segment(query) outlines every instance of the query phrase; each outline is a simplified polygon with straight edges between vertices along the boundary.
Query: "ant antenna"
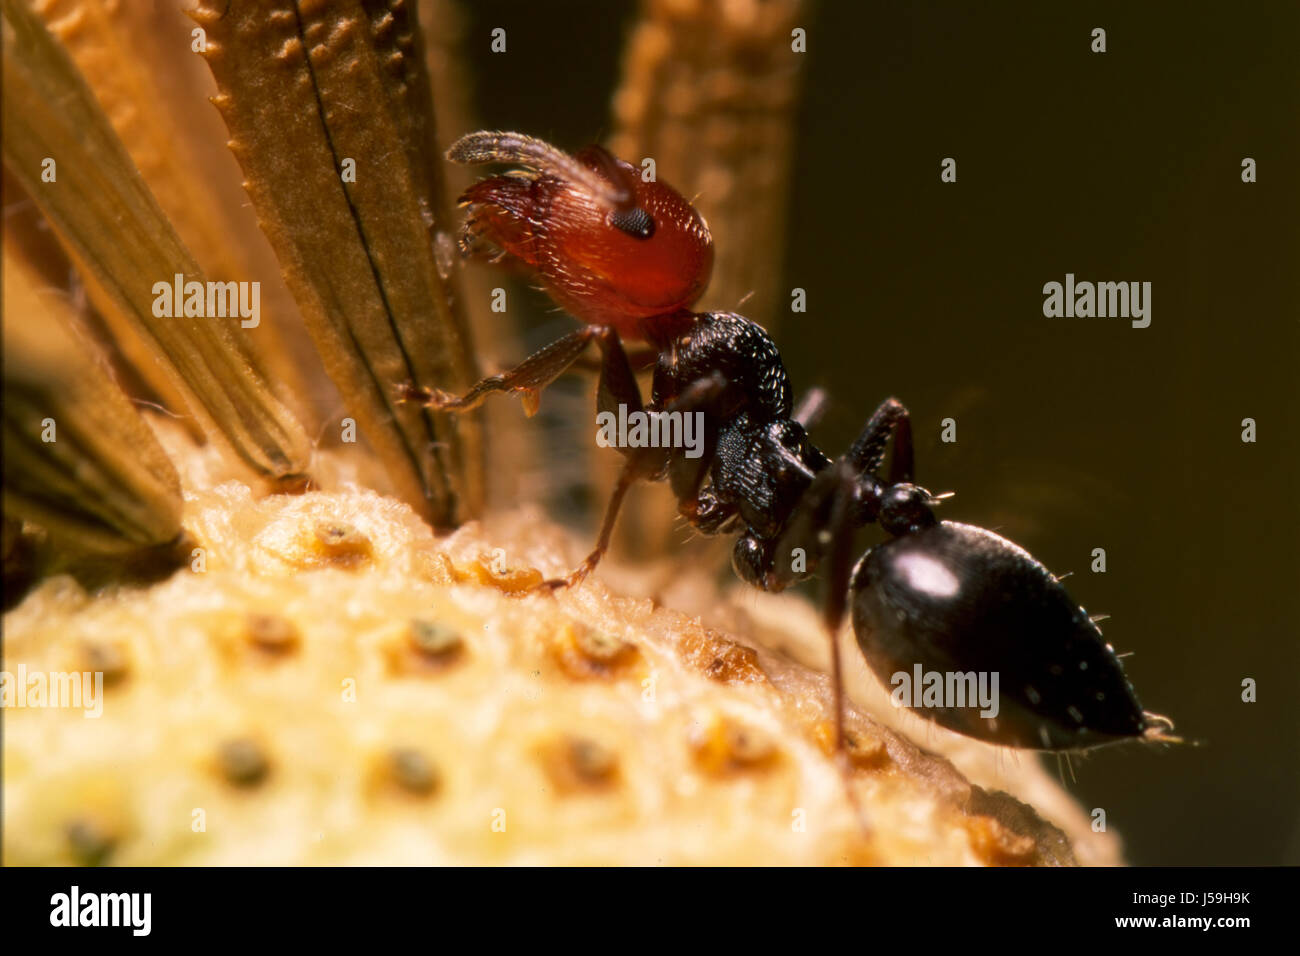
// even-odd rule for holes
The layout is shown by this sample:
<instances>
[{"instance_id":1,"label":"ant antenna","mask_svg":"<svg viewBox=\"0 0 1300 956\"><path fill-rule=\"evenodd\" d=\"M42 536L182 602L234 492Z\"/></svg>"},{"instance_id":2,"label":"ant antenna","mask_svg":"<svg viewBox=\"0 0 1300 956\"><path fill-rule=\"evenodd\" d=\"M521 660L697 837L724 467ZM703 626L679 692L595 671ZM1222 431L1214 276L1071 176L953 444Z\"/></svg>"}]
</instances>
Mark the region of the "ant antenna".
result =
<instances>
[{"instance_id":1,"label":"ant antenna","mask_svg":"<svg viewBox=\"0 0 1300 956\"><path fill-rule=\"evenodd\" d=\"M578 162L575 158L544 141L524 134L504 131L478 131L464 135L447 149L446 159L462 165L480 165L490 163L519 163L543 173L550 173L579 185L604 204L619 209L626 208L633 198L624 176L616 175L613 182ZM609 159L600 163L604 167L617 167L607 152L601 150Z\"/></svg>"}]
</instances>

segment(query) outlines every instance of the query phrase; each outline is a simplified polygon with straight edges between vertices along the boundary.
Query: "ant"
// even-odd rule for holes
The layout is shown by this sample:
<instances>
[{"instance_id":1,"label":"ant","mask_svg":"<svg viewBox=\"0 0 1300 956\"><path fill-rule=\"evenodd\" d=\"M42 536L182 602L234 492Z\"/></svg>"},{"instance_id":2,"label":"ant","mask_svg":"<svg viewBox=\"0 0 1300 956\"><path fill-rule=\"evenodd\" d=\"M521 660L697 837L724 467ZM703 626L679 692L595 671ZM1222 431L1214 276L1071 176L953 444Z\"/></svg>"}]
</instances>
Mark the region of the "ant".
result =
<instances>
[{"instance_id":1,"label":"ant","mask_svg":"<svg viewBox=\"0 0 1300 956\"><path fill-rule=\"evenodd\" d=\"M555 302L585 323L507 372L485 378L462 395L404 385L400 397L451 413L472 409L492 393L515 393L533 415L542 390L577 362L593 341L600 350L597 408L602 412L703 413L705 445L696 458L669 447L619 448L625 457L593 551L574 572L541 586L553 589L582 583L606 554L623 498L635 482L668 480L682 516L703 534L736 533L732 565L741 580L767 591L780 591L823 570L828 585L822 618L831 638L836 752L845 757L844 706L838 633L847 612L866 662L883 684L900 671L993 674L1001 677L997 716L981 716L978 704L925 707L923 716L951 730L986 742L1047 751L1073 751L1130 739L1173 740L1170 720L1142 709L1113 649L1053 574L1020 547L986 529L935 518L939 498L913 482L912 433L908 410L892 396L877 408L847 451L833 460L815 446L808 433L825 402L817 392L797 407L778 348L762 327L734 312L691 312L711 276L713 252L709 227L689 201L663 181L644 181L633 166L594 144L572 156L545 142L519 133L482 131L466 135L451 146L446 158L460 164L507 163L518 168L473 184L459 200L467 215L459 242L464 255L493 246L497 260L509 256L531 267ZM653 371L652 400L644 405L624 341L647 343ZM853 563L852 540L857 527L877 523L889 537Z\"/></svg>"}]
</instances>

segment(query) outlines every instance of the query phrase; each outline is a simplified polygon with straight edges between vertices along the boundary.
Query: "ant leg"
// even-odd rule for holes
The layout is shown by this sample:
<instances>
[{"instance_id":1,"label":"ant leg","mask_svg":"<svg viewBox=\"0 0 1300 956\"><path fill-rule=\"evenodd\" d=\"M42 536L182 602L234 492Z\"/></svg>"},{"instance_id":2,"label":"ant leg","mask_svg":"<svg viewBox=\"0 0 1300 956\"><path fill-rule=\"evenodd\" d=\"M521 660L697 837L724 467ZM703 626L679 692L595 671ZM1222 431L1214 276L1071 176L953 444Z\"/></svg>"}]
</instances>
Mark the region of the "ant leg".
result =
<instances>
[{"instance_id":1,"label":"ant leg","mask_svg":"<svg viewBox=\"0 0 1300 956\"><path fill-rule=\"evenodd\" d=\"M836 486L825 531L829 538L826 545L828 562L826 591L823 619L831 645L832 664L833 704L835 711L835 751L849 801L864 833L870 833L870 826L853 785L852 766L845 729L845 693L839 636L847 610L853 562L852 548L855 525L857 477L849 463L842 460L834 464Z\"/></svg>"},{"instance_id":2,"label":"ant leg","mask_svg":"<svg viewBox=\"0 0 1300 956\"><path fill-rule=\"evenodd\" d=\"M640 469L642 455L633 452L624 463L605 512L595 548L587 557L580 566L564 578L546 580L538 587L554 590L578 585L594 570L609 548L618 514L627 492L642 476Z\"/></svg>"},{"instance_id":3,"label":"ant leg","mask_svg":"<svg viewBox=\"0 0 1300 956\"><path fill-rule=\"evenodd\" d=\"M618 334L611 327L601 327L595 337L601 352L597 396L597 407L599 412L611 412L617 417L622 405L628 413L643 411L642 397L627 355Z\"/></svg>"},{"instance_id":4,"label":"ant leg","mask_svg":"<svg viewBox=\"0 0 1300 956\"><path fill-rule=\"evenodd\" d=\"M796 546L826 566L826 588L823 604L823 622L830 645L834 717L834 748L849 801L864 832L870 832L870 827L853 785L853 775L845 726L846 699L839 637L847 611L853 562L852 546L857 525L859 471L846 455L820 473L807 491L773 555L790 554Z\"/></svg>"},{"instance_id":5,"label":"ant leg","mask_svg":"<svg viewBox=\"0 0 1300 956\"><path fill-rule=\"evenodd\" d=\"M651 349L638 349L630 350L625 348L629 366L634 372L642 372L653 368L657 362L661 353L657 350ZM600 360L583 356L574 362L572 368L577 371L588 372L596 372L600 370L601 364Z\"/></svg>"},{"instance_id":6,"label":"ant leg","mask_svg":"<svg viewBox=\"0 0 1300 956\"><path fill-rule=\"evenodd\" d=\"M438 411L461 412L476 408L490 393L520 393L526 414L531 417L538 409L541 391L570 367L594 339L602 349L602 387L610 364L622 365L611 372L614 378L633 380L618 336L613 328L604 326L585 326L542 348L509 371L484 378L459 397L440 389L419 387L407 382L398 387L398 400L417 402ZM637 408L641 402L638 393Z\"/></svg>"},{"instance_id":7,"label":"ant leg","mask_svg":"<svg viewBox=\"0 0 1300 956\"><path fill-rule=\"evenodd\" d=\"M852 549L855 530L861 522L858 515L859 473L855 464L845 455L817 474L787 521L786 528L767 555L761 583L766 590L780 590L806 577L816 568L826 568L826 594L823 605L823 621L831 641L833 682L835 695L836 749L844 750L844 732L841 665L838 638L847 610L849 586L853 561ZM795 571L795 557L802 558L803 569Z\"/></svg>"},{"instance_id":8,"label":"ant leg","mask_svg":"<svg viewBox=\"0 0 1300 956\"><path fill-rule=\"evenodd\" d=\"M905 406L894 397L885 400L875 411L845 456L860 474L874 474L883 461L887 447L892 437L892 455L888 479L890 484L913 481L914 471L914 456L910 415Z\"/></svg>"},{"instance_id":9,"label":"ant leg","mask_svg":"<svg viewBox=\"0 0 1300 956\"><path fill-rule=\"evenodd\" d=\"M805 428L805 430L810 430L818 424L824 415L829 404L829 399L825 390L819 387L814 387L805 394L796 407L792 415L791 419Z\"/></svg>"},{"instance_id":10,"label":"ant leg","mask_svg":"<svg viewBox=\"0 0 1300 956\"><path fill-rule=\"evenodd\" d=\"M834 485L825 526L817 533L825 548L824 557L827 569L823 621L831 641L835 716L835 739L837 752L847 753L844 726L844 699L841 657L838 637L846 614L850 579L853 561L852 548L855 527L857 476L851 464L842 459L831 466Z\"/></svg>"},{"instance_id":11,"label":"ant leg","mask_svg":"<svg viewBox=\"0 0 1300 956\"><path fill-rule=\"evenodd\" d=\"M642 447L624 451L627 456L606 509L595 548L578 568L565 577L544 581L539 587L554 590L579 584L594 570L608 550L619 511L627 492L636 481L648 478L661 470L666 460L668 448ZM718 372L706 378L698 380L665 407L664 411L689 413L713 401L727 386L726 379ZM606 410L605 403L611 398L618 397L619 389L624 389L622 394L630 409L641 410L640 395L619 345L616 353L623 358L622 367L626 374L626 380L619 373L606 377L602 371L601 390L601 410Z\"/></svg>"}]
</instances>

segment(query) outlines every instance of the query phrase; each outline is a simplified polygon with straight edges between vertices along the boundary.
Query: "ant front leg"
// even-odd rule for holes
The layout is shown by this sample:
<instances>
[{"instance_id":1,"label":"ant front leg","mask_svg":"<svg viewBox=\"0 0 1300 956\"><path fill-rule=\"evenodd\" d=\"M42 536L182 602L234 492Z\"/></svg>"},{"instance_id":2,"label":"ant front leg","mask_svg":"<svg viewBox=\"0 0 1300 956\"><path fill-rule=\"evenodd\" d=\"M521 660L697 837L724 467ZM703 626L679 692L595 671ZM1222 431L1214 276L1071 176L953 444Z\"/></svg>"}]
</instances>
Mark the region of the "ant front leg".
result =
<instances>
[{"instance_id":1,"label":"ant front leg","mask_svg":"<svg viewBox=\"0 0 1300 956\"><path fill-rule=\"evenodd\" d=\"M628 349L624 347L630 368L635 372L643 372L652 369L658 361L661 353L655 349L648 348ZM576 361L571 368L583 372L597 372L601 370L602 360L584 356Z\"/></svg>"},{"instance_id":2,"label":"ant front leg","mask_svg":"<svg viewBox=\"0 0 1300 956\"><path fill-rule=\"evenodd\" d=\"M568 334L539 350L509 371L484 378L459 397L443 390L420 387L407 382L398 388L398 400L416 402L438 411L459 412L473 409L492 393L519 393L526 414L530 417L538 411L541 391L573 365L594 339L601 349L601 384L602 396L610 386L625 395L630 382L632 392L636 392L635 381L618 335L611 326L588 325ZM640 395L636 393L636 407L640 408Z\"/></svg>"},{"instance_id":3,"label":"ant front leg","mask_svg":"<svg viewBox=\"0 0 1300 956\"><path fill-rule=\"evenodd\" d=\"M624 450L626 458L607 506L595 548L578 568L564 578L547 580L540 587L554 590L579 584L594 570L608 550L621 506L630 488L637 482L660 474L667 463L669 448L647 446ZM721 374L715 373L709 377L696 381L662 410L667 413L679 412L687 414L708 406L726 389L727 381ZM629 369L626 375L607 375L611 368L608 364L602 371L599 405L602 411L614 411L611 404L621 400L628 406L629 412L642 410L640 393Z\"/></svg>"}]
</instances>

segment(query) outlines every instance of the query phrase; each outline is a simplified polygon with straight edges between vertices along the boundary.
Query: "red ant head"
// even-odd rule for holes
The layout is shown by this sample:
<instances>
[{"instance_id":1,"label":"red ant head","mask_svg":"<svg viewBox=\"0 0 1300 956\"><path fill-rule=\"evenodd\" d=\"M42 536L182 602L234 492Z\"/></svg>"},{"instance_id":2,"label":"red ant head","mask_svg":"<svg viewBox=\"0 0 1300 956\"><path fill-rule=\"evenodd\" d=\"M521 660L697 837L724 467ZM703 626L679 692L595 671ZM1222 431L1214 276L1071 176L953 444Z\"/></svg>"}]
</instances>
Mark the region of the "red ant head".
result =
<instances>
[{"instance_id":1,"label":"red ant head","mask_svg":"<svg viewBox=\"0 0 1300 956\"><path fill-rule=\"evenodd\" d=\"M465 239L483 238L535 268L554 300L585 323L613 325L626 338L643 338L642 320L688 309L705 290L713 265L712 239L705 221L685 198L665 182L644 182L637 169L598 146L588 146L574 158L539 140L514 133L479 132L465 136L451 147L447 158L460 163L512 162L529 169L483 180L467 190L461 201L470 207Z\"/></svg>"}]
</instances>

